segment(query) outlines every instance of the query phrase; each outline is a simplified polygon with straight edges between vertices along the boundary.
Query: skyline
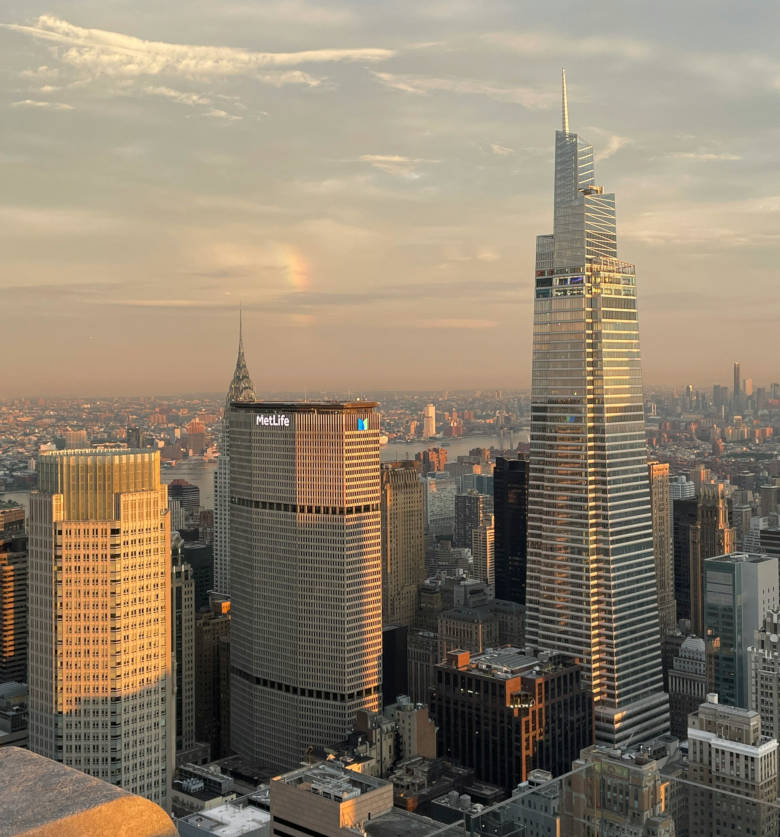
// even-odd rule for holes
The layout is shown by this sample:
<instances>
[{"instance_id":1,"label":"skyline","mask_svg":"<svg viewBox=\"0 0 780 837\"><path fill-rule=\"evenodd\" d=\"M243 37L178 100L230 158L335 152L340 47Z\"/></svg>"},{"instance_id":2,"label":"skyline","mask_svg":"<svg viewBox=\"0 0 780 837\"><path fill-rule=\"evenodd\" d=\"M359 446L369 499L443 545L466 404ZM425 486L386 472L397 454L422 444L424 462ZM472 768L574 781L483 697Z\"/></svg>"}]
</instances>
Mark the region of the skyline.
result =
<instances>
[{"instance_id":1,"label":"skyline","mask_svg":"<svg viewBox=\"0 0 780 837\"><path fill-rule=\"evenodd\" d=\"M771 382L772 268L780 199L766 173L777 129L767 116L776 97L780 66L770 52L775 9L701 17L675 6L672 32L657 9L622 14L616 3L593 20L574 4L518 11L504 2L363 10L357 3L192 4L158 10L152 4L14 3L4 9L0 38L4 54L0 171L6 176L0 236L7 264L0 286L14 313L5 330L8 345L25 344L4 376L6 396L224 391L233 364L238 303L244 304L246 352L259 394L283 390L529 388L533 243L540 216L549 216L553 166L550 140L558 120L560 63L567 65L571 119L602 151L598 168L619 196L621 253L640 266L644 375L648 386L727 383L733 359L756 381Z\"/></svg>"}]
</instances>

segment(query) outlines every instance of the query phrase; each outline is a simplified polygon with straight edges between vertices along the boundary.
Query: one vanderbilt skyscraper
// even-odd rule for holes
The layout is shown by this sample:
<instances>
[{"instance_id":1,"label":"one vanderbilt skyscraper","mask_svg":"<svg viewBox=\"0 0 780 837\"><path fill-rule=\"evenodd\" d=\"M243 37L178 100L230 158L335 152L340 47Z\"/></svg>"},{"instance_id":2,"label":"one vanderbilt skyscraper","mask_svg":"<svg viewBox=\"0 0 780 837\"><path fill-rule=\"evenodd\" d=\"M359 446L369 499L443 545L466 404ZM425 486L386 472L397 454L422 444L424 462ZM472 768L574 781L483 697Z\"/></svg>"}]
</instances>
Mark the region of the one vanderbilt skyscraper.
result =
<instances>
[{"instance_id":1,"label":"one vanderbilt skyscraper","mask_svg":"<svg viewBox=\"0 0 780 837\"><path fill-rule=\"evenodd\" d=\"M529 641L543 649L574 654L581 659L594 696L597 742L614 746L644 741L669 731L668 698L663 691L657 596L644 422L635 267L617 258L615 199L595 183L592 147L569 129L566 81L563 74L563 128L555 133L554 234L537 236L533 343L532 408L528 525L527 613Z\"/></svg>"}]
</instances>

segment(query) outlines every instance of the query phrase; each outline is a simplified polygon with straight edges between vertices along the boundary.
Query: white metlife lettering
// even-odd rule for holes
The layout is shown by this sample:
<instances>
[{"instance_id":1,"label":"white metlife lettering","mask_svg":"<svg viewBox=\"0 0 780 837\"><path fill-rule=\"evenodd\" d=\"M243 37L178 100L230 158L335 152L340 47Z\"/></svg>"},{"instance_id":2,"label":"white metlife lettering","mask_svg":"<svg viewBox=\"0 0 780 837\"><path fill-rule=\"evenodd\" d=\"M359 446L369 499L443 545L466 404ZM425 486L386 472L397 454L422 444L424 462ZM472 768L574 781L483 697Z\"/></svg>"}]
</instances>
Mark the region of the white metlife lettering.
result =
<instances>
[{"instance_id":1,"label":"white metlife lettering","mask_svg":"<svg viewBox=\"0 0 780 837\"><path fill-rule=\"evenodd\" d=\"M267 426L290 427L290 420L288 416L283 414L258 414L256 417L256 426Z\"/></svg>"}]
</instances>

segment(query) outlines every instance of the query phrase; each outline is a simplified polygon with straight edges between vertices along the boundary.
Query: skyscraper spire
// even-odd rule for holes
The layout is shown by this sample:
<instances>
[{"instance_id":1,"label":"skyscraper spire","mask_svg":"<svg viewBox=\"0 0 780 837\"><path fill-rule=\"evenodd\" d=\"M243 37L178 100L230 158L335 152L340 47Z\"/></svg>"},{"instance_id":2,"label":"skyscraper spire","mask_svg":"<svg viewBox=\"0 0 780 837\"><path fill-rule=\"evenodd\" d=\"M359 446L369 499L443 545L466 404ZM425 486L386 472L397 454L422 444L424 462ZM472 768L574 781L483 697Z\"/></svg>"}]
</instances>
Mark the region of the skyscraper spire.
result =
<instances>
[{"instance_id":1,"label":"skyscraper spire","mask_svg":"<svg viewBox=\"0 0 780 837\"><path fill-rule=\"evenodd\" d=\"M226 399L228 403L236 401L252 401L256 400L253 384L246 364L244 352L243 338L242 307L240 307L239 318L239 338L237 359L234 374L227 395Z\"/></svg>"},{"instance_id":2,"label":"skyscraper spire","mask_svg":"<svg viewBox=\"0 0 780 837\"><path fill-rule=\"evenodd\" d=\"M214 583L216 592L225 595L230 595L230 552L229 547L230 491L229 438L229 423L230 403L235 402L251 402L256 400L253 383L249 374L245 359L243 340L243 310L240 304L239 315L239 335L237 359L234 373L226 397L225 408L219 442L219 455L215 477L214 510Z\"/></svg>"},{"instance_id":3,"label":"skyscraper spire","mask_svg":"<svg viewBox=\"0 0 780 837\"><path fill-rule=\"evenodd\" d=\"M581 659L585 678L593 693L596 741L614 747L645 741L669 731L669 703L663 691L657 583L644 420L635 267L618 259L614 195L595 185L592 147L569 129L565 73L561 73L563 130L556 131L553 234L537 237L534 301L535 309L527 515L526 634L528 644Z\"/></svg>"},{"instance_id":4,"label":"skyscraper spire","mask_svg":"<svg viewBox=\"0 0 780 837\"><path fill-rule=\"evenodd\" d=\"M568 134L569 128L568 102L566 80L566 73L565 68L562 68L562 131Z\"/></svg>"}]
</instances>

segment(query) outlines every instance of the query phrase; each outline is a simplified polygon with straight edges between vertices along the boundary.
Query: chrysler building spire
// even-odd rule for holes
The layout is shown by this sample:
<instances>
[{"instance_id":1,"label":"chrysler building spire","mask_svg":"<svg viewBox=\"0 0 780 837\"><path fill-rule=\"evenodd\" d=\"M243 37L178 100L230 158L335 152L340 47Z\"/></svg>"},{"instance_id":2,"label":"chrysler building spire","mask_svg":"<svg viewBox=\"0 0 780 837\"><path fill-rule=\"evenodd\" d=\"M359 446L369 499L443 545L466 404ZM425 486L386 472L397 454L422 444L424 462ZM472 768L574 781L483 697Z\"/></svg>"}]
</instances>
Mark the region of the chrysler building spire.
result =
<instances>
[{"instance_id":1,"label":"chrysler building spire","mask_svg":"<svg viewBox=\"0 0 780 837\"><path fill-rule=\"evenodd\" d=\"M245 360L243 340L242 317L242 311L240 311L239 320L239 338L237 359L234 373L229 388L226 399L227 403L238 401L252 401L256 400L254 388Z\"/></svg>"}]
</instances>

